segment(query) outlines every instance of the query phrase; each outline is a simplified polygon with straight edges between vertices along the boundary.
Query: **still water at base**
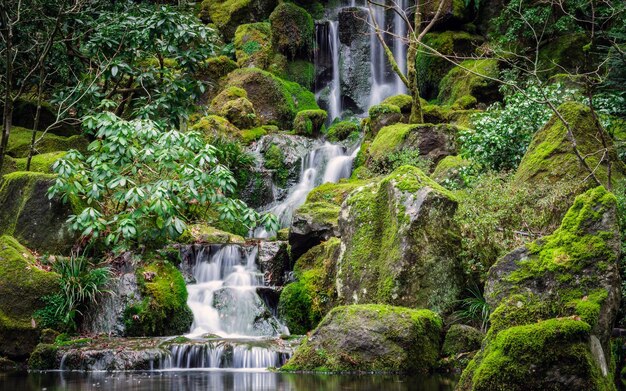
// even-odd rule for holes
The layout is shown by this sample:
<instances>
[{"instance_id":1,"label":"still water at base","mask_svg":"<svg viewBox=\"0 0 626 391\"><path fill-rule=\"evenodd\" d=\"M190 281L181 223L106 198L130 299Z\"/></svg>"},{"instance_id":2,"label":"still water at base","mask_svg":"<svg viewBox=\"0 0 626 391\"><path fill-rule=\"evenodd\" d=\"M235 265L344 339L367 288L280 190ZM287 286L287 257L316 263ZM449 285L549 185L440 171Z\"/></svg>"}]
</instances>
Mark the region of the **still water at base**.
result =
<instances>
[{"instance_id":1,"label":"still water at base","mask_svg":"<svg viewBox=\"0 0 626 391\"><path fill-rule=\"evenodd\" d=\"M323 391L348 390L371 391L377 390L394 391L453 391L457 378L444 375L406 376L392 375L330 375L308 374L286 374L267 372L217 371L162 371L160 372L42 372L0 374L0 390L41 391L71 390L131 390L135 391L196 390L236 390Z\"/></svg>"}]
</instances>

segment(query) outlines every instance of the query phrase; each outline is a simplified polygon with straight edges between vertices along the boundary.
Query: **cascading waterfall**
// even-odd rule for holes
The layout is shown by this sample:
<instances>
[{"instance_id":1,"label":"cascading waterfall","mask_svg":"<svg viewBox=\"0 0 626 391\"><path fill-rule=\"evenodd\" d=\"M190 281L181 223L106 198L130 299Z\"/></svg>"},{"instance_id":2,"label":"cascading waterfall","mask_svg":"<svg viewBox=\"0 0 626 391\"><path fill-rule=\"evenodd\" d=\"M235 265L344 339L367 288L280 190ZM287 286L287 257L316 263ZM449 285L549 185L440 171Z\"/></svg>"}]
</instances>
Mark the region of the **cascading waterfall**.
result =
<instances>
[{"instance_id":1,"label":"cascading waterfall","mask_svg":"<svg viewBox=\"0 0 626 391\"><path fill-rule=\"evenodd\" d=\"M331 121L340 116L342 111L341 98L340 72L339 63L339 44L340 46L338 31L338 21L329 21L329 34L328 39L332 57L332 76L330 94L330 98L328 114L330 121Z\"/></svg>"},{"instance_id":2,"label":"cascading waterfall","mask_svg":"<svg viewBox=\"0 0 626 391\"><path fill-rule=\"evenodd\" d=\"M393 54L400 69L404 72L406 72L406 64L407 46L405 40L407 38L408 28L406 21L403 19L403 15L394 11L393 28L394 37L393 42ZM402 81L399 76L395 75L395 89L394 93L397 94L406 93L407 89L405 84ZM406 12L408 5L408 0L393 0L398 2L398 4L402 10ZM406 15L407 19L408 15Z\"/></svg>"}]
</instances>

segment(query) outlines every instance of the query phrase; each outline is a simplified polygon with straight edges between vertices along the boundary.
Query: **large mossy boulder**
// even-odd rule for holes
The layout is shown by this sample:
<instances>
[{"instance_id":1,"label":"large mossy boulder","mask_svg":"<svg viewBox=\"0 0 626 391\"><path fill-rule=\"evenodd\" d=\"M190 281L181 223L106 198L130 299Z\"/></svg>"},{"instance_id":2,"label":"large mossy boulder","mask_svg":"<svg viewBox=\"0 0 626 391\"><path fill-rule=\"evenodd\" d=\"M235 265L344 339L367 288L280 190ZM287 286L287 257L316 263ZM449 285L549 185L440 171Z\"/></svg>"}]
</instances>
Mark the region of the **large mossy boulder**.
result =
<instances>
[{"instance_id":1,"label":"large mossy boulder","mask_svg":"<svg viewBox=\"0 0 626 391\"><path fill-rule=\"evenodd\" d=\"M439 88L438 101L443 105L447 105L457 109L469 109L475 107L477 103L488 105L497 101L501 100L502 96L499 90L499 83L492 79L497 79L499 73L498 62L496 59L481 59L477 60L466 60L460 63L460 66L451 69L445 77L440 81ZM472 73L464 69L465 68L477 73ZM484 78L478 75L484 75Z\"/></svg>"},{"instance_id":2,"label":"large mossy boulder","mask_svg":"<svg viewBox=\"0 0 626 391\"><path fill-rule=\"evenodd\" d=\"M277 4L277 0L203 0L200 6L200 17L214 23L227 40L232 40L238 26L245 23L260 22L266 20Z\"/></svg>"},{"instance_id":3,"label":"large mossy boulder","mask_svg":"<svg viewBox=\"0 0 626 391\"><path fill-rule=\"evenodd\" d=\"M473 327L461 324L454 324L449 329L446 334L442 348L442 355L445 357L456 357L465 353L475 352L481 348L481 344L484 337L484 333Z\"/></svg>"},{"instance_id":4,"label":"large mossy boulder","mask_svg":"<svg viewBox=\"0 0 626 391\"><path fill-rule=\"evenodd\" d=\"M590 170L586 169L575 153L572 142L568 138L567 129L557 115L553 115L551 119L534 136L514 176L514 182L521 185L529 183L539 187L567 188L566 192L556 190L554 196L562 200L560 204L561 208L554 213L557 222L564 214L576 195L581 193L590 188L597 186L590 174ZM596 124L590 109L585 105L575 102L567 102L558 107L558 111L570 126L580 155L585 157L586 164L594 172L594 176L604 185L608 185L608 160L611 164L611 178L613 183L626 177L626 169L618 157L610 137ZM608 150L605 158L600 162L604 155L602 137L606 140Z\"/></svg>"},{"instance_id":5,"label":"large mossy boulder","mask_svg":"<svg viewBox=\"0 0 626 391\"><path fill-rule=\"evenodd\" d=\"M384 127L400 123L404 123L408 122L402 113L400 108L394 104L390 104L382 103L382 104L371 106L368 112L369 115L368 130L366 134L366 138L371 139L377 136L378 132Z\"/></svg>"},{"instance_id":6,"label":"large mossy boulder","mask_svg":"<svg viewBox=\"0 0 626 391\"><path fill-rule=\"evenodd\" d=\"M208 115L201 118L196 122L190 126L189 130L201 133L206 142L211 143L218 139L223 139L221 138L232 140L239 139L243 136L239 128L238 128L225 118L218 115Z\"/></svg>"},{"instance_id":7,"label":"large mossy boulder","mask_svg":"<svg viewBox=\"0 0 626 391\"><path fill-rule=\"evenodd\" d=\"M337 142L347 140L352 141L358 139L361 130L360 125L356 122L349 120L334 123L329 127L326 133L326 139L332 142Z\"/></svg>"},{"instance_id":8,"label":"large mossy boulder","mask_svg":"<svg viewBox=\"0 0 626 391\"><path fill-rule=\"evenodd\" d=\"M193 320L193 314L187 304L188 294L183 276L177 267L167 261L157 257L136 270L136 276L142 301L129 305L124 312L124 322L127 336L164 336L184 334L189 331Z\"/></svg>"},{"instance_id":9,"label":"large mossy boulder","mask_svg":"<svg viewBox=\"0 0 626 391\"><path fill-rule=\"evenodd\" d=\"M65 137L50 133L46 133L43 137L37 144L35 148L35 154L40 154L61 151L66 151L70 149L76 149L82 152L86 152L89 143L87 139L82 136L76 135L69 137ZM26 158L30 150L32 135L33 131L29 129L13 126L11 130L7 147L7 154L14 158ZM41 137L42 133L38 132L37 138Z\"/></svg>"},{"instance_id":10,"label":"large mossy boulder","mask_svg":"<svg viewBox=\"0 0 626 391\"><path fill-rule=\"evenodd\" d=\"M364 371L402 372L409 373L426 372L435 367L439 353L442 322L438 315L428 310L418 310L394 306L369 304L336 307L328 313L319 325L296 351L292 357L281 369L285 371L302 370L327 372Z\"/></svg>"},{"instance_id":11,"label":"large mossy boulder","mask_svg":"<svg viewBox=\"0 0 626 391\"><path fill-rule=\"evenodd\" d=\"M436 98L439 92L439 83L453 67L450 62L436 55L430 54L427 50L419 51L416 60L416 67L419 79L419 88L421 97L428 100ZM465 57L471 55L475 49L482 41L481 37L462 31L445 31L443 32L431 32L426 34L423 39L424 44L447 56L454 56Z\"/></svg>"},{"instance_id":12,"label":"large mossy boulder","mask_svg":"<svg viewBox=\"0 0 626 391\"><path fill-rule=\"evenodd\" d=\"M345 251L339 263L337 279L338 294L342 303L381 303L414 307L428 308L441 313L450 312L462 289L462 277L458 257L460 246L458 227L452 219L458 205L452 194L429 178L418 167L402 166L378 182L364 186L352 192L343 204L339 220L340 235L345 247Z\"/></svg>"},{"instance_id":13,"label":"large mossy boulder","mask_svg":"<svg viewBox=\"0 0 626 391\"><path fill-rule=\"evenodd\" d=\"M46 271L40 268L31 252L11 236L0 236L0 356L7 356L13 359L26 359L39 342L40 331L33 320L33 315L36 310L43 307L42 297L56 293L59 288L59 275L55 273Z\"/></svg>"},{"instance_id":14,"label":"large mossy boulder","mask_svg":"<svg viewBox=\"0 0 626 391\"><path fill-rule=\"evenodd\" d=\"M564 218L560 227L553 234L526 245L504 256L490 269L485 288L485 296L492 310L491 325L483 348L464 372L458 390L530 390L563 389L612 390L610 338L621 297L619 272L617 262L620 256L620 239L615 196L600 186L578 196Z\"/></svg>"},{"instance_id":15,"label":"large mossy boulder","mask_svg":"<svg viewBox=\"0 0 626 391\"><path fill-rule=\"evenodd\" d=\"M267 69L272 62L275 54L272 48L271 39L271 28L269 22L260 22L258 23L243 24L237 27L233 42L238 65L241 67L255 67L263 69Z\"/></svg>"},{"instance_id":16,"label":"large mossy boulder","mask_svg":"<svg viewBox=\"0 0 626 391\"><path fill-rule=\"evenodd\" d=\"M380 130L370 145L367 151L366 164L371 168L384 173L386 168L390 166L395 153L408 153L416 155L420 158L425 160L434 167L441 160L447 156L456 154L458 129L455 125L440 124L436 125L430 124L398 124L384 127Z\"/></svg>"},{"instance_id":17,"label":"large mossy boulder","mask_svg":"<svg viewBox=\"0 0 626 391\"><path fill-rule=\"evenodd\" d=\"M458 28L458 26L464 22L468 21L472 13L469 4L462 0L436 0L423 3L420 10L423 14L423 20L426 22L430 22L435 16L439 10L436 21L434 25L438 30L442 30L447 27L452 28Z\"/></svg>"},{"instance_id":18,"label":"large mossy boulder","mask_svg":"<svg viewBox=\"0 0 626 391\"><path fill-rule=\"evenodd\" d=\"M338 183L325 183L312 190L309 194L305 203L294 212L289 231L289 240L292 256L297 259L308 250L322 242L339 235L338 219L342 203L353 190L365 184L365 181L353 180L345 180Z\"/></svg>"},{"instance_id":19,"label":"large mossy boulder","mask_svg":"<svg viewBox=\"0 0 626 391\"><path fill-rule=\"evenodd\" d=\"M55 254L64 254L68 252L74 243L77 235L69 230L67 220L70 215L79 212L79 207L76 202L64 203L57 197L50 199L47 194L49 187L55 182L55 175L33 172L25 172L17 171L4 176L0 185L0 235L11 235L33 250Z\"/></svg>"},{"instance_id":20,"label":"large mossy boulder","mask_svg":"<svg viewBox=\"0 0 626 391\"><path fill-rule=\"evenodd\" d=\"M57 121L57 109L48 102L42 101L40 104L39 122L38 129L41 130L48 129L48 132L60 136L70 137L79 133L79 127L70 123L72 120L65 120ZM24 94L14 102L12 120L14 126L30 129L34 127L35 120L37 113L38 102L35 94ZM0 113L0 118L2 118L2 113Z\"/></svg>"},{"instance_id":21,"label":"large mossy boulder","mask_svg":"<svg viewBox=\"0 0 626 391\"><path fill-rule=\"evenodd\" d=\"M313 51L315 38L315 29L313 19L309 13L304 9L295 4L288 2L281 2L270 15L272 45L281 53L287 56L291 59L310 59Z\"/></svg>"},{"instance_id":22,"label":"large mossy boulder","mask_svg":"<svg viewBox=\"0 0 626 391\"><path fill-rule=\"evenodd\" d=\"M295 83L284 80L271 73L255 68L238 69L228 75L226 84L244 89L247 93L247 98L254 106L258 120L263 125L275 125L287 130L291 129L294 118L299 111L319 109L315 100L314 94Z\"/></svg>"},{"instance_id":23,"label":"large mossy boulder","mask_svg":"<svg viewBox=\"0 0 626 391\"><path fill-rule=\"evenodd\" d=\"M471 167L472 163L470 160L462 158L461 156L456 155L454 156L447 156L439 161L430 177L439 184L451 186L458 188L463 186L465 182L463 176L463 171Z\"/></svg>"},{"instance_id":24,"label":"large mossy boulder","mask_svg":"<svg viewBox=\"0 0 626 391\"><path fill-rule=\"evenodd\" d=\"M341 241L336 238L332 238L316 246L297 259L294 268L294 276L296 281L285 286L280 296L278 307L279 314L285 321L290 333L302 335L315 328L324 316L336 305L337 295L335 286L336 264L341 252Z\"/></svg>"},{"instance_id":25,"label":"large mossy boulder","mask_svg":"<svg viewBox=\"0 0 626 391\"><path fill-rule=\"evenodd\" d=\"M297 113L293 125L293 130L295 134L304 136L317 138L321 133L328 115L325 110L318 109L316 110L304 110Z\"/></svg>"}]
</instances>

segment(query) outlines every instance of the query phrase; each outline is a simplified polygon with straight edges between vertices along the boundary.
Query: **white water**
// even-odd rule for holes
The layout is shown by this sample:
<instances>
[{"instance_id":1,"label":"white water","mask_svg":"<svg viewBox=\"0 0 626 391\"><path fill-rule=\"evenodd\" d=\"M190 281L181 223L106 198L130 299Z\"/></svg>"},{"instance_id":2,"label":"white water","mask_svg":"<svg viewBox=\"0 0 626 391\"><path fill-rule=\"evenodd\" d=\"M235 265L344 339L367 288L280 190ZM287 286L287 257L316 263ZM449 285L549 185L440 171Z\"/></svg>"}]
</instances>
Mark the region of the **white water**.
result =
<instances>
[{"instance_id":1,"label":"white water","mask_svg":"<svg viewBox=\"0 0 626 391\"><path fill-rule=\"evenodd\" d=\"M406 65L407 47L406 42L408 30L406 22L401 13L395 12L393 22L394 44L393 49L393 54L400 69L404 72L406 72ZM395 82L394 94L406 93L407 89L405 85L402 81L399 76L395 75L394 74ZM406 12L408 5L408 0L392 0L397 1L397 5L401 8L398 11Z\"/></svg>"},{"instance_id":2,"label":"white water","mask_svg":"<svg viewBox=\"0 0 626 391\"><path fill-rule=\"evenodd\" d=\"M208 254L213 247L208 246L202 249L198 255L194 271L196 283L188 285L188 304L194 314L194 319L191 330L187 337L194 338L209 334L232 338L245 337L276 336L283 332L287 332L273 316L257 292L257 288L264 286L262 273L257 269L256 264L257 247L245 248L238 245L224 245L213 254ZM259 320L260 315L265 317Z\"/></svg>"},{"instance_id":3,"label":"white water","mask_svg":"<svg viewBox=\"0 0 626 391\"><path fill-rule=\"evenodd\" d=\"M187 369L198 368L228 368L245 369L276 367L282 366L288 357L288 354L266 348L255 346L251 346L244 344L234 344L228 341L219 341L214 343L173 345L170 348L170 353L160 361L160 369L176 369L183 368Z\"/></svg>"},{"instance_id":4,"label":"white water","mask_svg":"<svg viewBox=\"0 0 626 391\"><path fill-rule=\"evenodd\" d=\"M341 146L326 142L322 145L314 148L302 161L300 177L300 181L291 188L286 198L282 201L270 207L266 211L277 216L281 227L288 227L291 223L293 212L305 202L310 191L317 186L329 182L335 183L342 179L350 176L352 168L352 163L358 151L358 147L350 154ZM267 231L262 228L258 228L254 233L254 237L259 238L265 238L270 237L273 233Z\"/></svg>"}]
</instances>

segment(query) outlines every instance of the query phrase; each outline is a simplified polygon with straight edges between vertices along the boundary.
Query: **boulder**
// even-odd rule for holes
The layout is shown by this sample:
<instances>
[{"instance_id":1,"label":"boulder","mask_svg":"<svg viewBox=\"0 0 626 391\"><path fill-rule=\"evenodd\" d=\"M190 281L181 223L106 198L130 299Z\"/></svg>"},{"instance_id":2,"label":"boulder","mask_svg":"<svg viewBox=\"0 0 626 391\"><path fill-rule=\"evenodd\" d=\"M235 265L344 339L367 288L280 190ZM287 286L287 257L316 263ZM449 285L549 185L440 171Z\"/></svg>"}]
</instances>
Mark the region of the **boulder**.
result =
<instances>
[{"instance_id":1,"label":"boulder","mask_svg":"<svg viewBox=\"0 0 626 391\"><path fill-rule=\"evenodd\" d=\"M443 105L452 106L453 109L461 109L461 110L474 108L478 103L486 105L502 100L502 95L499 89L499 83L494 80L476 75L460 67L463 67L477 73L494 79L498 77L499 73L498 60L494 59L480 59L478 60L466 60L460 63L460 66L452 68L441 81L439 85L439 93L437 99Z\"/></svg>"},{"instance_id":2,"label":"boulder","mask_svg":"<svg viewBox=\"0 0 626 391\"><path fill-rule=\"evenodd\" d=\"M365 181L353 180L348 181L344 180L338 183L326 183L319 186L310 192L305 203L294 212L289 232L289 241L293 259L297 259L311 248L331 238L339 236L338 220L341 204L353 190L365 184Z\"/></svg>"},{"instance_id":3,"label":"boulder","mask_svg":"<svg viewBox=\"0 0 626 391\"><path fill-rule=\"evenodd\" d=\"M276 54L272 49L271 38L271 27L269 23L265 22L243 24L237 27L233 42L235 49L235 53L237 60L237 64L241 67L254 67L267 70L273 61Z\"/></svg>"},{"instance_id":4,"label":"boulder","mask_svg":"<svg viewBox=\"0 0 626 391\"><path fill-rule=\"evenodd\" d=\"M286 134L270 134L261 138L257 144L257 151L264 157L263 166L270 169L275 170L283 166L287 172L286 176L288 181L296 181L300 175L301 159L307 155L312 145L312 140L306 137ZM266 160L268 152L268 151L275 150L269 153L271 162L269 168Z\"/></svg>"},{"instance_id":5,"label":"boulder","mask_svg":"<svg viewBox=\"0 0 626 391\"><path fill-rule=\"evenodd\" d=\"M617 262L620 256L620 239L615 196L600 186L578 196L564 218L560 227L553 234L526 245L504 256L490 269L485 288L485 296L492 310L491 323L483 348L466 369L459 384L459 390L489 390L494 388L512 390L574 389L597 390L613 390L610 338L621 297L621 284Z\"/></svg>"},{"instance_id":6,"label":"boulder","mask_svg":"<svg viewBox=\"0 0 626 391\"><path fill-rule=\"evenodd\" d=\"M447 156L439 161L430 177L440 184L457 188L463 187L465 183L462 173L464 169L469 168L472 164L472 162L457 155L452 156Z\"/></svg>"},{"instance_id":7,"label":"boulder","mask_svg":"<svg viewBox=\"0 0 626 391\"><path fill-rule=\"evenodd\" d=\"M46 133L36 145L36 154L62 151L66 151L70 149L75 149L86 153L89 142L85 137L78 135L67 137L60 136L50 133ZM11 130L7 147L7 155L16 158L26 158L29 154L32 137L32 130L15 126ZM38 131L38 138L43 134Z\"/></svg>"},{"instance_id":8,"label":"boulder","mask_svg":"<svg viewBox=\"0 0 626 391\"><path fill-rule=\"evenodd\" d=\"M318 109L316 110L305 110L298 112L294 120L293 127L294 134L317 138L321 133L323 127L328 115L326 111Z\"/></svg>"},{"instance_id":9,"label":"boulder","mask_svg":"<svg viewBox=\"0 0 626 391\"><path fill-rule=\"evenodd\" d=\"M40 332L33 317L35 311L44 307L42 297L57 293L59 289L59 274L46 271L40 268L31 252L23 246L12 236L0 236L0 355L15 359L23 360L29 356L39 341Z\"/></svg>"},{"instance_id":10,"label":"boulder","mask_svg":"<svg viewBox=\"0 0 626 391\"><path fill-rule=\"evenodd\" d=\"M347 139L351 141L356 139L359 137L361 128L358 123L351 121L342 121L333 124L329 127L325 137L332 142L336 142L343 141Z\"/></svg>"},{"instance_id":11,"label":"boulder","mask_svg":"<svg viewBox=\"0 0 626 391\"><path fill-rule=\"evenodd\" d=\"M306 10L292 3L286 2L281 2L270 15L272 45L281 53L292 59L311 59L314 46L315 31L313 18Z\"/></svg>"},{"instance_id":12,"label":"boulder","mask_svg":"<svg viewBox=\"0 0 626 391\"><path fill-rule=\"evenodd\" d=\"M430 22L437 12L440 6L441 2L443 2L437 20L434 25L439 31L448 28L453 29L466 22L470 21L472 14L470 4L460 0L437 0L423 3L421 6L420 11L422 11L424 22Z\"/></svg>"},{"instance_id":13,"label":"boulder","mask_svg":"<svg viewBox=\"0 0 626 391\"><path fill-rule=\"evenodd\" d=\"M342 242L345 246L345 251L339 262L337 277L338 296L343 303L381 303L414 307L429 308L442 314L452 310L461 291L463 278L459 263L460 241L458 227L452 219L457 207L457 202L452 194L426 176L420 169L410 166L402 166L380 181L362 187L352 192L342 205L339 221L339 228Z\"/></svg>"},{"instance_id":14,"label":"boulder","mask_svg":"<svg viewBox=\"0 0 626 391\"><path fill-rule=\"evenodd\" d=\"M55 175L42 173L17 171L4 176L0 188L0 235L11 235L33 250L55 254L67 254L76 240L76 234L70 231L67 221L69 216L78 212L80 208L75 201L65 205L58 197L50 199L47 193L50 186L54 183Z\"/></svg>"},{"instance_id":15,"label":"boulder","mask_svg":"<svg viewBox=\"0 0 626 391\"><path fill-rule=\"evenodd\" d=\"M294 267L294 276L296 281L287 285L281 293L278 305L279 314L286 324L292 334L304 334L316 327L321 320L336 304L337 295L335 286L336 264L341 252L341 242L336 238L332 238L311 249L297 260Z\"/></svg>"},{"instance_id":16,"label":"boulder","mask_svg":"<svg viewBox=\"0 0 626 391\"><path fill-rule=\"evenodd\" d=\"M242 24L254 22L260 22L266 20L277 4L277 0L203 0L200 6L200 17L205 20L209 20L213 22L228 41L232 39L238 26Z\"/></svg>"},{"instance_id":17,"label":"boulder","mask_svg":"<svg viewBox=\"0 0 626 391\"><path fill-rule=\"evenodd\" d=\"M260 208L269 204L275 201L273 187L274 189L272 170L261 167L252 167L250 169L247 182L243 183L239 195L242 200L250 207L255 208Z\"/></svg>"},{"instance_id":18,"label":"boulder","mask_svg":"<svg viewBox=\"0 0 626 391\"><path fill-rule=\"evenodd\" d=\"M417 310L393 306L368 304L336 307L326 315L320 324L297 350L289 361L281 369L285 371L300 370L329 372L354 371L379 371L415 373L427 371L435 367L439 352L442 322L438 315L428 310Z\"/></svg>"},{"instance_id":19,"label":"boulder","mask_svg":"<svg viewBox=\"0 0 626 391\"><path fill-rule=\"evenodd\" d=\"M200 132L207 143L213 143L217 139L224 138L230 140L240 139L242 137L240 129L235 126L225 118L217 115L206 115L192 125L188 128L192 131Z\"/></svg>"},{"instance_id":20,"label":"boulder","mask_svg":"<svg viewBox=\"0 0 626 391\"><path fill-rule=\"evenodd\" d=\"M255 68L237 69L230 73L226 79L226 85L238 87L247 91L247 98L253 105L261 125L275 125L282 129L291 129L295 117L298 112L304 110L314 110L318 109L314 94L296 83L284 80L271 73Z\"/></svg>"},{"instance_id":21,"label":"boulder","mask_svg":"<svg viewBox=\"0 0 626 391\"><path fill-rule=\"evenodd\" d=\"M379 131L384 127L399 123L408 122L402 113L400 107L390 104L380 104L370 107L369 112L369 127L366 138L371 139L377 136Z\"/></svg>"},{"instance_id":22,"label":"boulder","mask_svg":"<svg viewBox=\"0 0 626 391\"><path fill-rule=\"evenodd\" d=\"M266 285L275 286L280 286L284 285L287 279L288 270L290 270L292 265L290 257L288 243L285 241L260 241L258 247L258 252L257 261L259 268L264 274L264 280Z\"/></svg>"},{"instance_id":23,"label":"boulder","mask_svg":"<svg viewBox=\"0 0 626 391\"><path fill-rule=\"evenodd\" d=\"M339 10L338 19L339 40L341 44L341 53L344 61L340 61L341 89L343 108L351 110L356 113L365 113L370 105L369 97L371 88L371 75L369 27L368 22L369 13L367 9L356 7L346 7Z\"/></svg>"},{"instance_id":24,"label":"boulder","mask_svg":"<svg viewBox=\"0 0 626 391\"><path fill-rule=\"evenodd\" d=\"M403 153L413 153L433 167L446 156L457 154L457 140L458 129L455 125L440 124L436 125L430 124L397 124L382 128L371 143L367 151L366 163L370 168L380 172L388 172L387 168L392 166L394 154Z\"/></svg>"},{"instance_id":25,"label":"boulder","mask_svg":"<svg viewBox=\"0 0 626 391\"><path fill-rule=\"evenodd\" d=\"M243 237L210 226L202 223L196 223L188 226L186 231L176 240L180 243L189 244L243 244L245 241Z\"/></svg>"},{"instance_id":26,"label":"boulder","mask_svg":"<svg viewBox=\"0 0 626 391\"><path fill-rule=\"evenodd\" d=\"M473 327L460 324L455 324L451 326L446 334L442 348L442 355L445 357L455 357L463 353L467 353L474 352L480 349L482 341L485 336L483 332Z\"/></svg>"},{"instance_id":27,"label":"boulder","mask_svg":"<svg viewBox=\"0 0 626 391\"><path fill-rule=\"evenodd\" d=\"M411 113L413 100L411 96L406 94L401 94L397 95L391 96L381 102L382 105L392 105L397 106L402 114L404 119L402 122L408 123ZM425 105L426 103L424 100L421 105Z\"/></svg>"}]
</instances>

